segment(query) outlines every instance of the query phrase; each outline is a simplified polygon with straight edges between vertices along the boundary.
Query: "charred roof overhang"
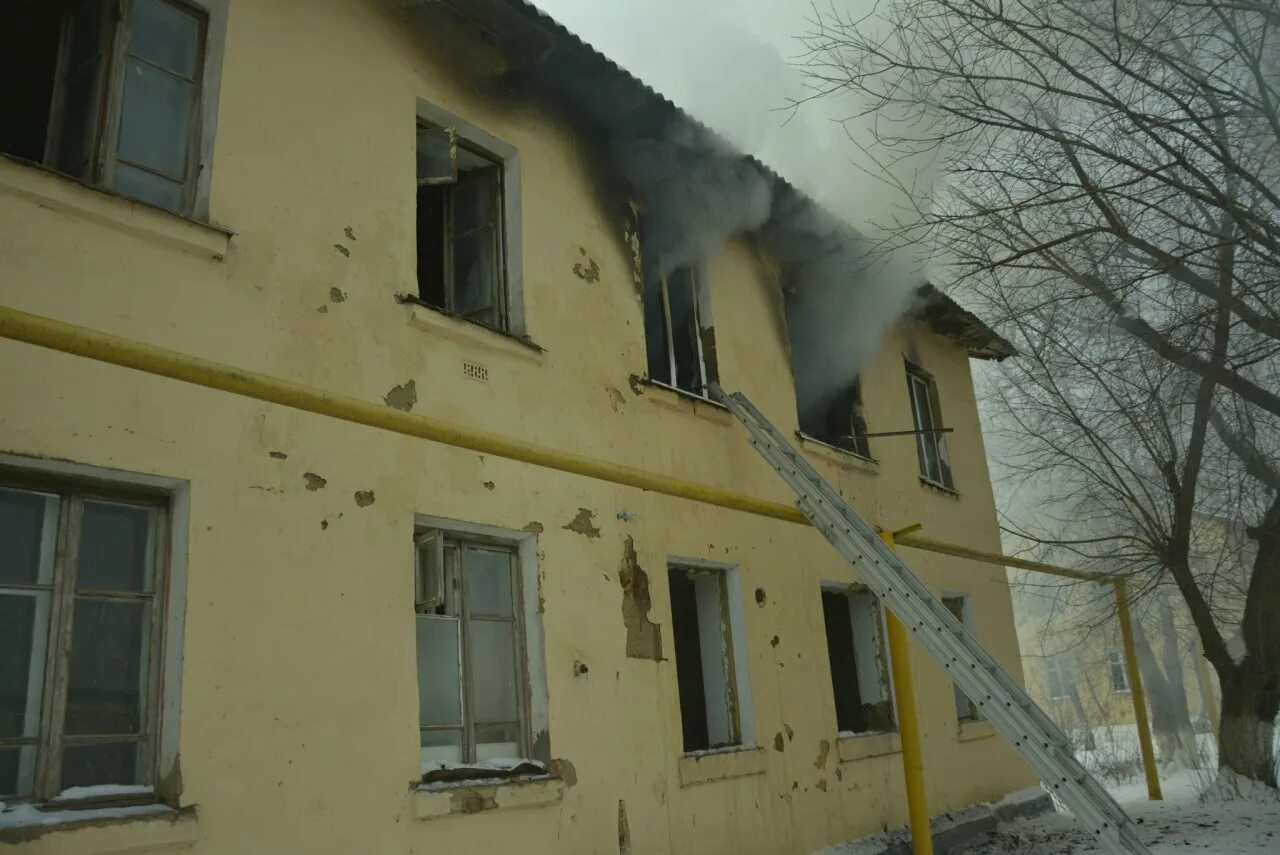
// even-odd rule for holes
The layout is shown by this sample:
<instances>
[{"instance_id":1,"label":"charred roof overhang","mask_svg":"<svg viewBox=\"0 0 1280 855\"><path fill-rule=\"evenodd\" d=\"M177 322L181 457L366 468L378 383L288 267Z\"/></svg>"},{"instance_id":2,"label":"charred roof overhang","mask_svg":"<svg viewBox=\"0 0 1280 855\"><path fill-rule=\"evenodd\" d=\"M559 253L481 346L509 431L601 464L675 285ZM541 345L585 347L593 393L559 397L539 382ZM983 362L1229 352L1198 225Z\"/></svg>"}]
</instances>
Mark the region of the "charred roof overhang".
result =
<instances>
[{"instance_id":1,"label":"charred roof overhang","mask_svg":"<svg viewBox=\"0 0 1280 855\"><path fill-rule=\"evenodd\" d=\"M1017 350L1011 343L999 335L977 316L966 310L932 284L926 284L917 291L916 317L929 324L934 331L966 350L971 358L1001 361L1008 357L1017 355Z\"/></svg>"}]
</instances>

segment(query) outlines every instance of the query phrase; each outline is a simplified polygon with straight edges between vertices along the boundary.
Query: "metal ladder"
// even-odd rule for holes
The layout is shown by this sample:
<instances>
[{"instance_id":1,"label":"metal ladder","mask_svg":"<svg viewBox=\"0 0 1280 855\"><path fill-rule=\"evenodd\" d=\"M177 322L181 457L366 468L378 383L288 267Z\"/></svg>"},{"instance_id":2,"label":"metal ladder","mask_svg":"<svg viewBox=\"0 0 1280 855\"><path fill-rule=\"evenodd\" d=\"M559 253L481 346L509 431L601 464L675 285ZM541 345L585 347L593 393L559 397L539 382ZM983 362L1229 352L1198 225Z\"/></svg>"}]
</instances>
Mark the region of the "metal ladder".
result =
<instances>
[{"instance_id":1,"label":"metal ladder","mask_svg":"<svg viewBox=\"0 0 1280 855\"><path fill-rule=\"evenodd\" d=\"M1076 760L1063 733L922 582L741 392L729 395L714 382L709 386L713 399L727 407L747 429L753 446L798 495L797 507L848 562L863 581L948 672L957 686L976 704L986 718L1042 778L1044 785L1097 837L1105 850L1122 855L1150 855L1127 814Z\"/></svg>"}]
</instances>

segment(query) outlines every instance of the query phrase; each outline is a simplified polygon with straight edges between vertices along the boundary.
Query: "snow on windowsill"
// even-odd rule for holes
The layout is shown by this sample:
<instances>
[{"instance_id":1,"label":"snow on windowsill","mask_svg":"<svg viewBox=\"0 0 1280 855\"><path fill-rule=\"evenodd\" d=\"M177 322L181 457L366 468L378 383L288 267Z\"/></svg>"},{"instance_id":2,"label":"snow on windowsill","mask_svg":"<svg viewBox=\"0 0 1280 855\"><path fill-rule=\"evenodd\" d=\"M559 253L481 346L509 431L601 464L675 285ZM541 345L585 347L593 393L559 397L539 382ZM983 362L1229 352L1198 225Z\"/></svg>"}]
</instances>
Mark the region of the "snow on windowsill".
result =
<instances>
[{"instance_id":1,"label":"snow on windowsill","mask_svg":"<svg viewBox=\"0 0 1280 855\"><path fill-rule=\"evenodd\" d=\"M49 801L56 803L109 798L113 797L120 798L140 796L148 796L154 794L154 788L149 785L107 785L73 787L63 791Z\"/></svg>"},{"instance_id":2,"label":"snow on windowsill","mask_svg":"<svg viewBox=\"0 0 1280 855\"><path fill-rule=\"evenodd\" d=\"M430 761L421 764L422 781L414 787L422 792L486 784L497 784L512 781L524 781L548 779L552 777L545 764L539 761L522 758L493 758L470 763L442 761ZM429 776L434 776L435 780L425 780Z\"/></svg>"},{"instance_id":3,"label":"snow on windowsill","mask_svg":"<svg viewBox=\"0 0 1280 855\"><path fill-rule=\"evenodd\" d=\"M44 810L29 803L13 804L0 803L0 829L40 826L68 825L103 820L155 816L178 815L179 811L162 804L149 804L125 806L107 806L83 809L66 808L58 810Z\"/></svg>"}]
</instances>

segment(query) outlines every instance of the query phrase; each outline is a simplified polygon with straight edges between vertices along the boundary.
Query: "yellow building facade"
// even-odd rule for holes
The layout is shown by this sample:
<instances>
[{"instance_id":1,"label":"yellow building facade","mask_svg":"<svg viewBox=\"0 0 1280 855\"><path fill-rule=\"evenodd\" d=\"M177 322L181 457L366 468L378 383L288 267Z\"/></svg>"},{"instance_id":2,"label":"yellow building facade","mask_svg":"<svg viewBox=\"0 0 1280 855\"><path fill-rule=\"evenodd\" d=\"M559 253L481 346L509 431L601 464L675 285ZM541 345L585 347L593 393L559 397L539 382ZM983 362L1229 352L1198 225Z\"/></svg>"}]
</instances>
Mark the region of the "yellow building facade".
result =
<instances>
[{"instance_id":1,"label":"yellow building facade","mask_svg":"<svg viewBox=\"0 0 1280 855\"><path fill-rule=\"evenodd\" d=\"M0 840L22 853L559 851L799 853L906 823L901 757L893 732L840 736L821 592L855 583L854 573L811 528L517 463L0 339L0 482L32 561L0 580L0 595L30 603L43 656L3 660L19 696L0 741L17 796L1 797ZM202 0L170 5L192 16L196 60L149 46L142 16L154 11L175 40L186 22L137 0L115 45L125 94L107 104L111 163L72 178L19 153L0 157L0 305L460 425L783 503L794 500L723 408L650 381L633 230L604 188L611 183L593 138L549 99L503 83L510 34L485 15L461 17L437 5L321 0ZM969 366L972 345L945 325L909 315L889 331L860 383L867 431L911 429L907 360L929 375L946 426L952 490L925 483L914 437L870 439L870 459L806 441L805 454L871 523L892 529L921 522L928 537L995 552L1001 548ZM493 143L481 146L502 162L507 221L503 333L401 296L418 292L414 132L445 115ZM737 235L700 262L720 383L745 392L788 436L799 428L778 265L753 235ZM998 799L1036 779L984 721L960 721L951 683L917 646L913 660L932 812ZM691 752L682 714L672 583L718 578L731 737ZM510 563L496 595L474 576L463 586L465 706L510 708L510 719L423 722L436 690L419 685L437 619L454 613L432 585L493 554ZM940 596L964 596L977 636L1011 673L1021 673L1009 588L1001 568L912 552L907 560ZM154 86L193 97L186 173L166 173L128 142L134 83L157 68ZM139 632L146 655L131 671L137 708L108 728L110 659L84 633L114 624ZM510 697L469 684L487 665L481 634L515 646ZM537 762L515 775L422 783L426 767L510 767L511 754ZM561 39L560 30L521 11L532 38ZM125 763L133 778L103 788L100 773ZM63 55L56 78L67 88L78 66ZM74 103L59 102L64 141Z\"/></svg>"}]
</instances>

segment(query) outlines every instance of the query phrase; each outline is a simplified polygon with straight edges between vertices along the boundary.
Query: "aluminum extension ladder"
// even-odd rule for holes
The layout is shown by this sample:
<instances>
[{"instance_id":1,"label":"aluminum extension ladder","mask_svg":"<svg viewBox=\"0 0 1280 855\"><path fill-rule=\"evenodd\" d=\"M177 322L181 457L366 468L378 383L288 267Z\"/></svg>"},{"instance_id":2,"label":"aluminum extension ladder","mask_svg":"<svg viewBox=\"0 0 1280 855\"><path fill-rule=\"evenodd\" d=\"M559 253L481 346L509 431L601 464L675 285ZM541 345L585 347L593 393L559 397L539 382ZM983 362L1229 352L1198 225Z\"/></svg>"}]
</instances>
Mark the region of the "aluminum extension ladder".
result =
<instances>
[{"instance_id":1,"label":"aluminum extension ladder","mask_svg":"<svg viewBox=\"0 0 1280 855\"><path fill-rule=\"evenodd\" d=\"M860 578L902 622L977 706L988 720L1040 776L1046 788L1072 811L1100 841L1104 849L1118 855L1150 855L1129 817L1104 788L1093 779L1076 760L1062 732L921 581L741 392L729 395L714 382L709 386L713 399L727 407L749 431L751 443L796 493L798 508L848 562Z\"/></svg>"}]
</instances>

